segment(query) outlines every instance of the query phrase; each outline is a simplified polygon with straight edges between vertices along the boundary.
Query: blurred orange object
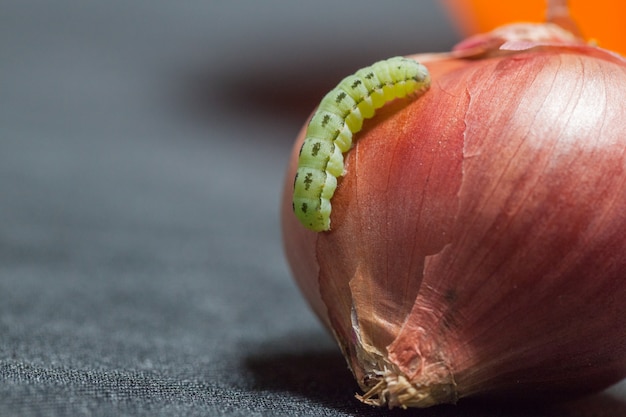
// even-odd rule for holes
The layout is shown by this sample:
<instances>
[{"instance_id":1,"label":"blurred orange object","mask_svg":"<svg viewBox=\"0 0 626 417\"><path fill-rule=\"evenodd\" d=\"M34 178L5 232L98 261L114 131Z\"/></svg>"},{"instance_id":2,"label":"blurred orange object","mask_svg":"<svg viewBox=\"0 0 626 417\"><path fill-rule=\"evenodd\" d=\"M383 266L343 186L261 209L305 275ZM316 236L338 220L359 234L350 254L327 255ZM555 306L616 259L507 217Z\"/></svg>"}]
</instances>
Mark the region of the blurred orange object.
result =
<instances>
[{"instance_id":1,"label":"blurred orange object","mask_svg":"<svg viewBox=\"0 0 626 417\"><path fill-rule=\"evenodd\" d=\"M545 21L547 0L510 0L504 1L482 0L441 0L446 7L464 35L487 32L503 24L522 21L537 22ZM623 21L626 17L626 2L618 2L614 0L570 0L569 3L572 16L580 28L586 39L595 41L601 47L626 55L626 25Z\"/></svg>"}]
</instances>

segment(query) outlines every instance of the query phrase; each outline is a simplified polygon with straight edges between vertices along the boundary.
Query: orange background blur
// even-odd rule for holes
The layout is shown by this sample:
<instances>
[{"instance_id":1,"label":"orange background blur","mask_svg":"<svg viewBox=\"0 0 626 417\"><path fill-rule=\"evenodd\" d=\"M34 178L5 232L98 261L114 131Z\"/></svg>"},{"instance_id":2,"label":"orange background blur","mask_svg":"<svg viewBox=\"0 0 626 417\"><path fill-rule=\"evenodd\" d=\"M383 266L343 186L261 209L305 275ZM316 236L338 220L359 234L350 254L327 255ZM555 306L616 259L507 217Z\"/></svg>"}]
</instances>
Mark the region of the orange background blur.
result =
<instances>
[{"instance_id":1,"label":"orange background blur","mask_svg":"<svg viewBox=\"0 0 626 417\"><path fill-rule=\"evenodd\" d=\"M465 35L486 32L500 25L517 21L524 21L539 22L545 20L546 0L508 0L504 1L484 0L442 0ZM569 0L571 14L587 40L595 40L600 47L618 52L626 56L626 2L611 0Z\"/></svg>"}]
</instances>

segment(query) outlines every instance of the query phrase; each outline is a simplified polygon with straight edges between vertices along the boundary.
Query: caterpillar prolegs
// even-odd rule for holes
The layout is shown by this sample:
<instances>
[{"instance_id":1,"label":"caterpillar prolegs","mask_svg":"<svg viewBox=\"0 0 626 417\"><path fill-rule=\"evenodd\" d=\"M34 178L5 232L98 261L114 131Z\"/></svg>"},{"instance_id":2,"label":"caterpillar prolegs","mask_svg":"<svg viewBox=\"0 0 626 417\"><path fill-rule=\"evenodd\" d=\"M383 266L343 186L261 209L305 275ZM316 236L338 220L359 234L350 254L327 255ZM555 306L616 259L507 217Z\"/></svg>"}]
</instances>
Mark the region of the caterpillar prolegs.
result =
<instances>
[{"instance_id":1,"label":"caterpillar prolegs","mask_svg":"<svg viewBox=\"0 0 626 417\"><path fill-rule=\"evenodd\" d=\"M430 86L430 76L428 70L421 64L411 59L402 57L394 57L389 59L380 61L362 69L344 79L322 99L318 108L312 117L308 125L304 142L300 150L297 172L294 183L293 208L296 216L305 227L317 232L330 230L331 199L337 186L337 177L344 174L344 162L343 153L348 151L352 145L352 135L361 130L364 119L373 117L376 109L381 108L385 103L414 93L418 96L424 93Z\"/></svg>"}]
</instances>

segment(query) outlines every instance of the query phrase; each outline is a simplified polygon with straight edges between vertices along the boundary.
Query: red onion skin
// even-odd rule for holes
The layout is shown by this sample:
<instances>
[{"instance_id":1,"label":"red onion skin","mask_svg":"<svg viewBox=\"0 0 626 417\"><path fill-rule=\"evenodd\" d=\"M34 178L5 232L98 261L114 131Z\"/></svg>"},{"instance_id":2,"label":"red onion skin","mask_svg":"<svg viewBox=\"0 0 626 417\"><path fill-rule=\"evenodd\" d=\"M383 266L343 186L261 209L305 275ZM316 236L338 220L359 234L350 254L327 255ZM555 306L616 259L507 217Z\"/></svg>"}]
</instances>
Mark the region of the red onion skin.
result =
<instances>
[{"instance_id":1,"label":"red onion skin","mask_svg":"<svg viewBox=\"0 0 626 417\"><path fill-rule=\"evenodd\" d=\"M431 89L416 101L396 101L380 110L356 137L355 147L345 155L346 176L342 177L332 201L331 232L315 233L302 227L291 211L291 198L298 151L304 137L304 129L296 139L285 183L281 217L286 255L299 286L316 313L333 332L362 390L371 389L377 356L415 385L449 384L456 392L435 398L435 402L453 402L458 398L483 395L524 397L576 395L600 390L626 376L626 73L626 62L613 54L584 45L548 46L481 58L414 56L429 69L433 82Z\"/></svg>"}]
</instances>

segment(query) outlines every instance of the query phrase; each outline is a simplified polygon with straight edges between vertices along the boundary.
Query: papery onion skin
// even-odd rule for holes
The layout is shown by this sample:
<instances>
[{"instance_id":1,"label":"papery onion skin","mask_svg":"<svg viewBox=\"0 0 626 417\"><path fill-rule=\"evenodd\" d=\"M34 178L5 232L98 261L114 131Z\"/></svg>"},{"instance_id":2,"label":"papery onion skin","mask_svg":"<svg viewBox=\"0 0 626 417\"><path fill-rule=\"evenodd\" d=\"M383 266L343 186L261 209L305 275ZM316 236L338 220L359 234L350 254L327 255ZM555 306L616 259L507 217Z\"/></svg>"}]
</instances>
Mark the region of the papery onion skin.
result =
<instances>
[{"instance_id":1,"label":"papery onion skin","mask_svg":"<svg viewBox=\"0 0 626 417\"><path fill-rule=\"evenodd\" d=\"M346 172L333 198L332 232L314 233L301 226L290 209L297 152L303 139L304 128L295 143L285 183L282 207L282 224L285 249L292 272L314 310L334 334L361 388L367 392L361 399L374 405L423 407L471 396L566 397L600 390L626 376L626 84L626 61L612 53L578 43L570 45L542 45L515 52L486 54L481 57L415 56L432 74L431 90L414 102L395 102L381 109L356 137L355 147L345 155Z\"/></svg>"}]
</instances>

